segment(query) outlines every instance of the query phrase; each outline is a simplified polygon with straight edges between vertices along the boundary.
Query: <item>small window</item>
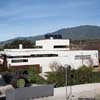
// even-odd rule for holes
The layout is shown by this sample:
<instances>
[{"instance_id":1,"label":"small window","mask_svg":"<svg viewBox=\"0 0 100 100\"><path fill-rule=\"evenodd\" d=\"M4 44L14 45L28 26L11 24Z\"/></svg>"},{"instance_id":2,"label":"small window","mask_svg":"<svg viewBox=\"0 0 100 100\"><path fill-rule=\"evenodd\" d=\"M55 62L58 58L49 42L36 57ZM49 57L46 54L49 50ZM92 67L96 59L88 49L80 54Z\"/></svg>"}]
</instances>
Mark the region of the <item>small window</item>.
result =
<instances>
[{"instance_id":1,"label":"small window","mask_svg":"<svg viewBox=\"0 0 100 100\"><path fill-rule=\"evenodd\" d=\"M75 60L84 59L91 59L91 55L76 55L75 58Z\"/></svg>"},{"instance_id":2,"label":"small window","mask_svg":"<svg viewBox=\"0 0 100 100\"><path fill-rule=\"evenodd\" d=\"M69 46L63 45L55 45L54 48L67 48Z\"/></svg>"},{"instance_id":3,"label":"small window","mask_svg":"<svg viewBox=\"0 0 100 100\"><path fill-rule=\"evenodd\" d=\"M28 62L28 59L21 59L19 60L12 60L12 63L17 63L24 62Z\"/></svg>"},{"instance_id":4,"label":"small window","mask_svg":"<svg viewBox=\"0 0 100 100\"><path fill-rule=\"evenodd\" d=\"M37 46L35 47L39 49L40 48L44 48L41 46Z\"/></svg>"},{"instance_id":5,"label":"small window","mask_svg":"<svg viewBox=\"0 0 100 100\"><path fill-rule=\"evenodd\" d=\"M98 66L93 66L94 68L98 68Z\"/></svg>"}]
</instances>

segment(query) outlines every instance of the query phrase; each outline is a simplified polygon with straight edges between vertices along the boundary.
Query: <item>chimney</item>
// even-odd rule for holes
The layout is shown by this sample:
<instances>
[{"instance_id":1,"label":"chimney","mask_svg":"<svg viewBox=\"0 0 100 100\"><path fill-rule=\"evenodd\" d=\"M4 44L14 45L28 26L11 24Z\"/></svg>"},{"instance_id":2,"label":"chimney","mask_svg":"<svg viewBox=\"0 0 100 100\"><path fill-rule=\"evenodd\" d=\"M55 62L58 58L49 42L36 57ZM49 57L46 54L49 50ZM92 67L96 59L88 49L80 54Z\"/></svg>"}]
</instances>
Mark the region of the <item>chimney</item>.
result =
<instances>
[{"instance_id":1,"label":"chimney","mask_svg":"<svg viewBox=\"0 0 100 100\"><path fill-rule=\"evenodd\" d=\"M19 49L23 49L23 45L21 44L19 44Z\"/></svg>"}]
</instances>

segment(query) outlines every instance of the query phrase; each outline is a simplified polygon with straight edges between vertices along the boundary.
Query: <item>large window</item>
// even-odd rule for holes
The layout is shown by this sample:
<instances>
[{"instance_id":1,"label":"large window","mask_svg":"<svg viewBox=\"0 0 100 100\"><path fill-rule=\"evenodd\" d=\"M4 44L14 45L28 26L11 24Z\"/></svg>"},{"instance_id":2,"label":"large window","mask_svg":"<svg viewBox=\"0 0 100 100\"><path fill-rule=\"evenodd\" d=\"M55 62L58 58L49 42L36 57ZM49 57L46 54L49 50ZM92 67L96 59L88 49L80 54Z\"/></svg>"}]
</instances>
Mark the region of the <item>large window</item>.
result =
<instances>
[{"instance_id":1,"label":"large window","mask_svg":"<svg viewBox=\"0 0 100 100\"><path fill-rule=\"evenodd\" d=\"M12 63L17 63L24 62L28 62L28 59L20 59L18 60L12 60Z\"/></svg>"},{"instance_id":2,"label":"large window","mask_svg":"<svg viewBox=\"0 0 100 100\"><path fill-rule=\"evenodd\" d=\"M27 58L31 56L29 56L8 56L8 58Z\"/></svg>"},{"instance_id":3,"label":"large window","mask_svg":"<svg viewBox=\"0 0 100 100\"><path fill-rule=\"evenodd\" d=\"M58 54L32 54L31 57L54 57L58 56Z\"/></svg>"},{"instance_id":4,"label":"large window","mask_svg":"<svg viewBox=\"0 0 100 100\"><path fill-rule=\"evenodd\" d=\"M75 58L75 60L86 59L91 59L91 55L76 55Z\"/></svg>"},{"instance_id":5,"label":"large window","mask_svg":"<svg viewBox=\"0 0 100 100\"><path fill-rule=\"evenodd\" d=\"M69 46L63 45L55 45L54 48L67 48Z\"/></svg>"},{"instance_id":6,"label":"large window","mask_svg":"<svg viewBox=\"0 0 100 100\"><path fill-rule=\"evenodd\" d=\"M55 57L59 55L57 54L32 54L29 56L8 56L8 58L23 58L36 57Z\"/></svg>"}]
</instances>

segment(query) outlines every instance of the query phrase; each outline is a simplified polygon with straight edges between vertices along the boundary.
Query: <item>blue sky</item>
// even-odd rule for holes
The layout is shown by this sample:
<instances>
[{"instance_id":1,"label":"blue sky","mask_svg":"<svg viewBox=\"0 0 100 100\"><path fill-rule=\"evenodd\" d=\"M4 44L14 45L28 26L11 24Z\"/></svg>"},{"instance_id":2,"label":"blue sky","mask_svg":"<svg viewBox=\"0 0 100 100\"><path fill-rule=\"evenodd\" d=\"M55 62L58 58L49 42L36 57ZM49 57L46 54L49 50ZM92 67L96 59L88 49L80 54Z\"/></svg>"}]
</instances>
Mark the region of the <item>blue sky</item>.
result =
<instances>
[{"instance_id":1,"label":"blue sky","mask_svg":"<svg viewBox=\"0 0 100 100\"><path fill-rule=\"evenodd\" d=\"M55 31L59 29L64 28L81 25L87 25L85 24L92 25L100 25L100 0L0 0L0 41L1 41L17 37L28 36L40 35L46 33Z\"/></svg>"}]
</instances>

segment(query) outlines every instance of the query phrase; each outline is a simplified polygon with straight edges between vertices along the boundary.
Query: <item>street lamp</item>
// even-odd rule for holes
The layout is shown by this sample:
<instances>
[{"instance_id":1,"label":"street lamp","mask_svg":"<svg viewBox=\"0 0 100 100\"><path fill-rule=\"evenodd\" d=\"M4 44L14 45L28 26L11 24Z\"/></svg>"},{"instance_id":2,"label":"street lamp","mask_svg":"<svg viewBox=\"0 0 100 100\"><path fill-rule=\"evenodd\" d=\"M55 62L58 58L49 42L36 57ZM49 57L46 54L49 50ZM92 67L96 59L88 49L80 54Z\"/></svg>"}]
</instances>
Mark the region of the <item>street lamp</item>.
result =
<instances>
[{"instance_id":1,"label":"street lamp","mask_svg":"<svg viewBox=\"0 0 100 100\"><path fill-rule=\"evenodd\" d=\"M68 83L68 76L67 78L68 71L68 67L70 69L71 68L70 65L66 64L64 65L65 69L66 73L65 72L66 76L65 74L66 87L66 100L72 100L72 89L70 85L70 93L68 97L68 93L67 87ZM70 73L69 72L69 74L70 74ZM69 98L69 96L70 96L70 97Z\"/></svg>"},{"instance_id":2,"label":"street lamp","mask_svg":"<svg viewBox=\"0 0 100 100\"><path fill-rule=\"evenodd\" d=\"M64 65L65 69L65 75L66 87L66 100L68 100L68 96L67 85L67 69L69 65L67 64Z\"/></svg>"}]
</instances>

